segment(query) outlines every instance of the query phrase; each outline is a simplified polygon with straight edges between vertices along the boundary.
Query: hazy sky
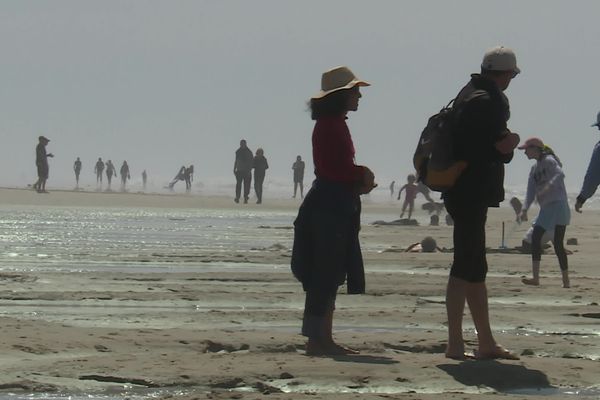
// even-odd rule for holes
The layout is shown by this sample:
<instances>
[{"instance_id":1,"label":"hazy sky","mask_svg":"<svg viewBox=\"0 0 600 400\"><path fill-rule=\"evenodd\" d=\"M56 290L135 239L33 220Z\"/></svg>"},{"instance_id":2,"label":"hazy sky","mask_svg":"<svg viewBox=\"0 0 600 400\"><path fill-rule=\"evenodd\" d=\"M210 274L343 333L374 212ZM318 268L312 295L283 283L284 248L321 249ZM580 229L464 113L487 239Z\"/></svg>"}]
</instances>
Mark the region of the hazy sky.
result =
<instances>
[{"instance_id":1,"label":"hazy sky","mask_svg":"<svg viewBox=\"0 0 600 400\"><path fill-rule=\"evenodd\" d=\"M53 153L48 187L72 184L72 164L77 155L83 160L83 183L93 183L93 164L97 158L112 159L117 168L126 158L137 181L144 167L155 185L166 183L182 164L194 164L198 181L232 179L233 154L241 138L247 139L250 149L263 148L270 165L266 180L291 180L291 165L298 153L307 161L307 177L313 177L310 138L313 123L306 110L306 100L319 89L321 72L342 63L351 67L357 75L373 84L364 89L359 111L348 120L357 151L357 163L371 166L381 184L387 185L392 178L403 183L412 166L412 154L419 135L428 117L451 99L467 81L471 72L477 72L485 49L501 43L514 49L522 72L507 91L513 115L508 125L525 138L537 134L552 146L564 162L569 189L579 188L593 147L600 134L590 126L600 108L600 1L398 1L307 0L119 1L37 1L17 0L0 3L0 46L2 50L0 104L0 186L31 183L35 178L34 149L40 133L52 139L47 149ZM530 163L521 152L507 168L507 185L525 185Z\"/></svg>"}]
</instances>

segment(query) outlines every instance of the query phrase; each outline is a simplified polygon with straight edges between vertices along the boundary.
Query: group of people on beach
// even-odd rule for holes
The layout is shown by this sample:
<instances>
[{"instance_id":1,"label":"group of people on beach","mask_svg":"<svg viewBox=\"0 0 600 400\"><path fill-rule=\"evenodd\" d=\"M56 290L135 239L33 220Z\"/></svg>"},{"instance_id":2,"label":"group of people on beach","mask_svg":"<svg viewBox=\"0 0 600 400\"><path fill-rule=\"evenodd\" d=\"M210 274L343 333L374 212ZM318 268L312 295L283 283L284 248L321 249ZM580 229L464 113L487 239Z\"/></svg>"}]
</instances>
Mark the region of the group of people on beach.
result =
<instances>
[{"instance_id":1,"label":"group of people on beach","mask_svg":"<svg viewBox=\"0 0 600 400\"><path fill-rule=\"evenodd\" d=\"M551 228L554 232L554 246L562 274L563 287L569 288L568 262L563 243L566 227L571 221L561 162L555 152L538 137L530 137L519 147L520 137L506 127L510 116L509 102L504 92L520 72L514 52L505 46L497 46L485 52L479 73L474 73L455 98L453 107L458 110L452 137L454 158L466 162L466 167L451 188L442 192L444 205L453 220L453 258L446 290L446 304L448 339L445 356L452 359L519 359L518 355L496 342L490 325L486 279L488 268L486 256L485 224L489 207L498 207L504 199L504 165L511 161L517 148L535 162L529 176L526 200L521 215L526 218L528 209L535 200L540 204L540 211L534 223L532 250L532 278L523 278L523 284L539 285L542 235ZM306 294L301 334L308 337L306 353L310 355L344 355L358 352L334 342L332 324L338 287L346 282L348 294L365 293L365 275L358 235L360 228L361 194L369 193L376 185L374 175L369 168L355 164L355 149L346 121L349 111L357 111L362 88L371 84L356 77L348 67L342 66L323 72L321 80L321 90L310 99L309 106L315 124L312 135L313 155L316 179L303 201L294 224L294 238L291 265L292 272L301 283ZM595 148L574 210L580 212L585 201L593 195L600 181L600 142ZM478 347L472 354L465 351L462 326L465 303L469 307L477 333ZM406 192L403 214L407 206L409 219L418 189L417 176L411 174L399 192ZM594 125L600 129L600 112ZM393 197L395 181L389 187Z\"/></svg>"},{"instance_id":2,"label":"group of people on beach","mask_svg":"<svg viewBox=\"0 0 600 400\"><path fill-rule=\"evenodd\" d=\"M32 186L39 193L49 193L46 189L46 184L49 174L49 169L48 158L52 158L54 154L46 152L46 147L50 141L46 136L39 136L36 148L36 163L38 179ZM115 167L111 160L104 162L100 156L94 166L94 173L96 176L97 189L101 191L103 182L103 174L106 173L107 181L108 184L106 190L111 191L112 178L117 176L117 172ZM126 160L124 160L119 171L121 178L121 191L126 191L126 186L127 180L131 179L129 166ZM79 185L82 168L82 161L78 156L73 164L73 170L75 174L76 184L76 189L79 189ZM146 169L142 173L142 178L144 189L146 188L147 176Z\"/></svg>"},{"instance_id":3,"label":"group of people on beach","mask_svg":"<svg viewBox=\"0 0 600 400\"><path fill-rule=\"evenodd\" d=\"M111 191L112 178L117 176L117 172L115 167L111 160L107 160L105 163L100 156L94 166L94 172L96 176L96 182L98 190L102 190L103 178L103 172L105 171L107 179L107 191ZM129 166L126 160L124 160L119 170L119 174L121 178L121 191L126 191L126 186L127 180L131 179ZM81 162L78 156L73 167L75 172L77 188L79 187L79 174L81 170ZM141 176L144 176L146 172L144 171Z\"/></svg>"},{"instance_id":4,"label":"group of people on beach","mask_svg":"<svg viewBox=\"0 0 600 400\"><path fill-rule=\"evenodd\" d=\"M239 147L236 151L233 171L236 179L235 197L234 202L239 203L242 193L243 185L243 202L247 203L249 198L252 179L252 171L254 171L254 189L258 204L262 204L263 187L266 171L269 167L263 148L257 148L255 156L247 146L246 140L242 139ZM38 179L32 187L40 193L46 193L46 183L49 173L48 158L52 158L54 154L46 152L46 147L50 140L44 136L40 136L36 151L36 162ZM111 159L104 162L100 156L94 166L94 172L96 176L96 183L98 191L102 189L104 172L106 173L107 183L106 191L111 191L112 178L117 176L117 171ZM299 154L292 166L294 189L292 198L296 198L298 187L300 190L300 197L304 198L304 184L303 186L305 163ZM178 181L186 181L186 192L191 192L194 172L194 165L181 167L171 182L166 186L171 192ZM126 191L126 183L131 177L129 166L126 160L124 160L119 171L121 179L121 191ZM76 183L76 189L79 189L80 176L82 169L82 161L78 156L73 165ZM147 172L143 169L142 176L143 189L146 190L147 182Z\"/></svg>"},{"instance_id":5,"label":"group of people on beach","mask_svg":"<svg viewBox=\"0 0 600 400\"><path fill-rule=\"evenodd\" d=\"M239 203L241 198L246 205L249 199L252 180L252 171L254 171L254 188L256 199L256 204L262 204L263 194L263 186L267 169L269 168L268 162L265 156L263 148L258 148L254 155L247 145L247 140L241 139L239 148L236 150L233 171L236 181L234 202ZM304 198L303 187L305 164L299 154L292 166L293 173L294 191L293 198L295 198L299 186L301 198Z\"/></svg>"}]
</instances>

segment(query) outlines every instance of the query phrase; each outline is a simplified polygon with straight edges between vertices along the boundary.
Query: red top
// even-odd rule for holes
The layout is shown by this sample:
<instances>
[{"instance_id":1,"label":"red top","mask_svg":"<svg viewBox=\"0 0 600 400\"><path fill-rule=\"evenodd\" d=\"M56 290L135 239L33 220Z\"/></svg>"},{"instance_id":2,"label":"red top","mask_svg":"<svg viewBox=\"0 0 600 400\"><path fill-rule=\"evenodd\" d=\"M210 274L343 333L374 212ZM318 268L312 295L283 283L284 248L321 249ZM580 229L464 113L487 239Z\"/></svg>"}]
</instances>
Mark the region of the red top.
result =
<instances>
[{"instance_id":1,"label":"red top","mask_svg":"<svg viewBox=\"0 0 600 400\"><path fill-rule=\"evenodd\" d=\"M355 151L349 130L345 121L346 117L342 116L330 116L319 118L316 122L312 135L313 155L316 176L330 181L352 183L362 180L363 171L361 167L355 165L354 160Z\"/></svg>"}]
</instances>

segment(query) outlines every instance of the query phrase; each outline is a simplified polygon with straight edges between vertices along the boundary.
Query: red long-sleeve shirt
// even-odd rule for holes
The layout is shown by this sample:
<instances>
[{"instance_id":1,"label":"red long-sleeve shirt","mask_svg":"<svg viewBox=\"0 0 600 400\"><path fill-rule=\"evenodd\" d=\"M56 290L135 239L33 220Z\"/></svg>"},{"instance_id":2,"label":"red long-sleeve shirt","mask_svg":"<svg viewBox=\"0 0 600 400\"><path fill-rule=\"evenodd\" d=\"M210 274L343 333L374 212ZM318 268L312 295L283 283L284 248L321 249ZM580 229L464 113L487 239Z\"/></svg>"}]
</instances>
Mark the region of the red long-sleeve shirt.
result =
<instances>
[{"instance_id":1,"label":"red long-sleeve shirt","mask_svg":"<svg viewBox=\"0 0 600 400\"><path fill-rule=\"evenodd\" d=\"M316 122L313 132L312 138L313 150L313 158L315 166L315 173L317 177L331 181L339 182L354 183L362 180L363 171L360 166L355 165L354 160L355 152L351 136L347 125L345 121L345 116L342 115L338 116L330 116L319 118Z\"/></svg>"}]
</instances>

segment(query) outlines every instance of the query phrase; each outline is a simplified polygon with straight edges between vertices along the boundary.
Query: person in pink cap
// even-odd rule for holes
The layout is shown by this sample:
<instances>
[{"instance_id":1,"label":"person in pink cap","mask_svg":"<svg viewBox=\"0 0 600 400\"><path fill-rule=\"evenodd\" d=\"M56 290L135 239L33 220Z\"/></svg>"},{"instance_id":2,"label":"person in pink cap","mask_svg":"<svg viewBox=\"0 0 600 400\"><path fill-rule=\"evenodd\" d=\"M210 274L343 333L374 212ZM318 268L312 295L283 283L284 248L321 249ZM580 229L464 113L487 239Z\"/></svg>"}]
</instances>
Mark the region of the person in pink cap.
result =
<instances>
[{"instance_id":1,"label":"person in pink cap","mask_svg":"<svg viewBox=\"0 0 600 400\"><path fill-rule=\"evenodd\" d=\"M528 181L526 198L521 215L521 219L527 219L527 211L535 200L539 203L540 211L534 223L532 238L532 278L523 278L522 282L527 285L539 286L540 282L539 276L541 257L541 242L545 232L554 230L553 244L559 263L564 288L570 288L567 254L563 243L567 225L570 223L570 212L562 167L562 163L549 146L545 145L541 139L536 137L530 137L518 148L525 151L526 158L537 160L530 172Z\"/></svg>"}]
</instances>

